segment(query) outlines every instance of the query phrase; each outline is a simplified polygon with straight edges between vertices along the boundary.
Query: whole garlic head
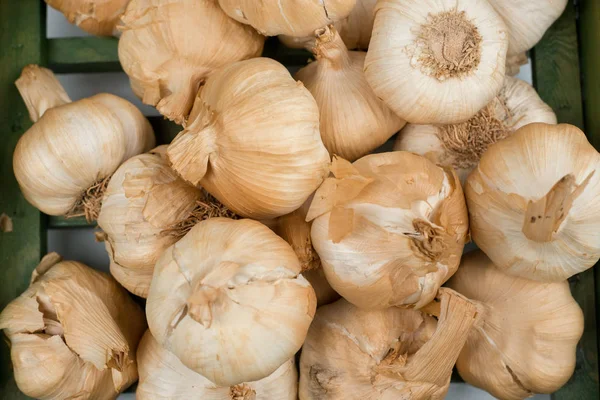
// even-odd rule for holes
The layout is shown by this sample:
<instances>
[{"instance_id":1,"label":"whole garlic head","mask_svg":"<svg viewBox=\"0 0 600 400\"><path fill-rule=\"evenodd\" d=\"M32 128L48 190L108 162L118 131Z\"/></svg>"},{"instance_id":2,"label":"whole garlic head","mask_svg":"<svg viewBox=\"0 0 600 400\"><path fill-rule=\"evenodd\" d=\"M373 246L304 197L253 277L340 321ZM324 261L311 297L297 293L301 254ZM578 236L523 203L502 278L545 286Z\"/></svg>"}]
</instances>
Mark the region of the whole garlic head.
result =
<instances>
[{"instance_id":1,"label":"whole garlic head","mask_svg":"<svg viewBox=\"0 0 600 400\"><path fill-rule=\"evenodd\" d=\"M213 218L199 223L178 242L166 250L156 264L146 307L150 330L159 343L178 357L184 365L222 387L261 379L271 374L294 355L301 347L315 312L316 300L312 287L300 274L301 268L293 249L266 226L256 221Z\"/></svg>"},{"instance_id":2,"label":"whole garlic head","mask_svg":"<svg viewBox=\"0 0 600 400\"><path fill-rule=\"evenodd\" d=\"M499 92L503 83L508 40L505 23L486 0L424 0L420 1L380 0L375 7L375 19L373 33L365 63L365 73L368 81L376 94L402 119L415 124L447 124L465 122L489 103Z\"/></svg>"},{"instance_id":3,"label":"whole garlic head","mask_svg":"<svg viewBox=\"0 0 600 400\"><path fill-rule=\"evenodd\" d=\"M576 346L583 333L583 314L570 292L568 282L543 283L509 275L496 268L483 252L475 251L464 256L458 271L447 285L470 299L478 305L481 320L471 332L457 361L458 372L465 381L488 391L495 397L504 400L519 400L532 396L536 393L553 393L566 383L573 373L576 359Z\"/></svg>"},{"instance_id":4,"label":"whole garlic head","mask_svg":"<svg viewBox=\"0 0 600 400\"><path fill-rule=\"evenodd\" d=\"M524 81L506 76L503 88L494 100L466 122L452 125L419 125L409 124L402 130L395 143L394 150L409 151L426 157L436 164L454 168L463 184L471 171L475 168L484 152L494 143L510 135L523 126L536 122L551 124L557 124L556 116L550 107L541 100L534 88Z\"/></svg>"},{"instance_id":5,"label":"whole garlic head","mask_svg":"<svg viewBox=\"0 0 600 400\"><path fill-rule=\"evenodd\" d=\"M583 132L571 125L529 124L505 139L491 146L468 178L465 187L473 240L490 258L495 265L508 273L530 279L549 282L560 282L593 266L600 256L600 155L587 140Z\"/></svg>"},{"instance_id":6,"label":"whole garlic head","mask_svg":"<svg viewBox=\"0 0 600 400\"><path fill-rule=\"evenodd\" d=\"M395 306L420 308L432 301L441 285L452 276L458 266L468 231L467 211L460 183L454 172L437 166L423 157L408 152L393 152L366 156L352 164L340 159L334 159L332 170L334 177L328 178L316 193L307 217L309 221L314 219L311 232L312 243L319 256L328 281L335 290L347 300L360 308L381 309Z\"/></svg>"},{"instance_id":7,"label":"whole garlic head","mask_svg":"<svg viewBox=\"0 0 600 400\"><path fill-rule=\"evenodd\" d=\"M116 28L120 18L130 0L44 0L48 5L63 13L69 22L76 25L83 30L91 34L101 36L117 36L118 32Z\"/></svg>"}]
</instances>

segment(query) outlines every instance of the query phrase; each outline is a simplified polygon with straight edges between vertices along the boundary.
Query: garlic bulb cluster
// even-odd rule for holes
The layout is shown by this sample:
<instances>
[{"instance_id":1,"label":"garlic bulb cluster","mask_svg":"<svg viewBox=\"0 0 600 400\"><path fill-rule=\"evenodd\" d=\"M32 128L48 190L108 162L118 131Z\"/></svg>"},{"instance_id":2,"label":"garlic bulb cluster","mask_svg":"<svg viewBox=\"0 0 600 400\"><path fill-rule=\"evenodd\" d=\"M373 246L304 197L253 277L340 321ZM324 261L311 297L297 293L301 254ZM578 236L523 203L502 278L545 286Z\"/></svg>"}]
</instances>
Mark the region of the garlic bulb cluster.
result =
<instances>
[{"instance_id":1,"label":"garlic bulb cluster","mask_svg":"<svg viewBox=\"0 0 600 400\"><path fill-rule=\"evenodd\" d=\"M117 36L118 32L116 28L120 18L130 0L44 0L48 5L63 13L69 22L77 26L83 30L91 34L101 36Z\"/></svg>"},{"instance_id":2,"label":"garlic bulb cluster","mask_svg":"<svg viewBox=\"0 0 600 400\"><path fill-rule=\"evenodd\" d=\"M267 36L287 35L297 37L309 36L316 30L348 16L354 7L357 0L337 0L333 1L315 0L304 0L299 3L297 0L218 0L221 7L230 17L242 23L251 25L259 32Z\"/></svg>"},{"instance_id":3,"label":"garlic bulb cluster","mask_svg":"<svg viewBox=\"0 0 600 400\"><path fill-rule=\"evenodd\" d=\"M13 167L16 178L25 197L32 205L49 215L85 216L89 220L95 220L99 212L102 194L111 175L122 162L133 156L154 148L155 139L151 126L135 106L122 98L109 94L100 94L84 99L72 102L52 72L33 64L24 68L21 76L16 83L35 124L21 136L14 152Z\"/></svg>"},{"instance_id":4,"label":"garlic bulb cluster","mask_svg":"<svg viewBox=\"0 0 600 400\"><path fill-rule=\"evenodd\" d=\"M150 330L159 343L178 357L184 365L220 386L232 386L261 379L271 374L291 358L301 348L316 308L316 299L312 286L300 275L301 266L292 248L267 227L257 221L214 218L199 223L183 238L165 251L156 264L147 302L146 310Z\"/></svg>"},{"instance_id":5,"label":"garlic bulb cluster","mask_svg":"<svg viewBox=\"0 0 600 400\"><path fill-rule=\"evenodd\" d=\"M199 184L228 208L239 215L256 219L269 219L290 213L299 208L321 183L327 173L329 157L319 134L319 111L316 102L302 84L294 81L285 67L277 62L265 57L235 63L213 74L199 92L191 113L188 126L174 139L168 149L168 156L173 168L186 180L195 185Z\"/></svg>"},{"instance_id":6,"label":"garlic bulb cluster","mask_svg":"<svg viewBox=\"0 0 600 400\"><path fill-rule=\"evenodd\" d=\"M536 122L551 124L557 124L556 116L550 107L542 101L534 88L527 83L516 78L506 77L503 88L493 101L466 122L452 125L417 125L409 124L403 129L396 142L394 149L412 152L422 155L437 164L454 168L463 184L470 172L475 168L484 152L494 143L510 135L523 126Z\"/></svg>"},{"instance_id":7,"label":"garlic bulb cluster","mask_svg":"<svg viewBox=\"0 0 600 400\"><path fill-rule=\"evenodd\" d=\"M375 7L375 19L372 37L365 63L365 73L368 81L376 94L400 117L411 123L420 124L447 124L465 122L489 103L499 92L503 83L508 40L505 23L486 0L427 0L420 1L380 0Z\"/></svg>"},{"instance_id":8,"label":"garlic bulb cluster","mask_svg":"<svg viewBox=\"0 0 600 400\"><path fill-rule=\"evenodd\" d=\"M179 124L185 123L200 85L214 70L236 61L259 56L263 50L264 38L251 28L235 21L227 16L221 9L215 0L132 0L122 18L122 35L119 42L119 59L124 70L130 78L132 89L145 103L156 107L161 114Z\"/></svg>"},{"instance_id":9,"label":"garlic bulb cluster","mask_svg":"<svg viewBox=\"0 0 600 400\"><path fill-rule=\"evenodd\" d=\"M569 380L575 368L576 346L583 333L583 314L570 292L568 282L543 283L509 275L496 268L483 253L477 251L465 255L456 275L448 282L448 286L473 300L478 306L480 321L470 333L457 362L458 371L465 381L488 391L495 397L504 400L517 400L526 398L538 393L551 393L557 390Z\"/></svg>"},{"instance_id":10,"label":"garlic bulb cluster","mask_svg":"<svg viewBox=\"0 0 600 400\"><path fill-rule=\"evenodd\" d=\"M313 51L317 60L298 71L296 78L303 82L318 104L320 112L320 131L323 142L329 153L353 161L369 153L382 145L405 125L405 121L396 116L372 91L365 77L363 70L366 52L349 52L334 27L326 27L316 31L316 42Z\"/></svg>"},{"instance_id":11,"label":"garlic bulb cluster","mask_svg":"<svg viewBox=\"0 0 600 400\"><path fill-rule=\"evenodd\" d=\"M314 220L311 232L312 243L319 256L328 281L334 289L348 301L361 308L380 309L396 306L420 308L433 300L440 286L452 276L458 266L468 231L468 216L460 182L452 170L439 167L423 157L407 152L394 152L366 156L352 164L344 160L334 159L332 166L333 177L327 179L317 191L306 220Z\"/></svg>"},{"instance_id":12,"label":"garlic bulb cluster","mask_svg":"<svg viewBox=\"0 0 600 400\"><path fill-rule=\"evenodd\" d=\"M520 129L511 136L491 146L481 159L479 164L467 179L465 190L470 216L472 238L497 267L511 274L531 279L550 282L562 281L593 266L600 257L600 233L597 227L600 222L600 155L587 140L583 132L571 125L530 124Z\"/></svg>"},{"instance_id":13,"label":"garlic bulb cluster","mask_svg":"<svg viewBox=\"0 0 600 400\"><path fill-rule=\"evenodd\" d=\"M184 366L178 358L167 350L161 347L148 330L141 341L137 350L137 356L139 372L139 382L136 392L136 400L166 400L179 399L183 400L200 399L223 400L297 400L297 392L298 376L294 360L290 359L279 367L274 373L258 381L245 383L233 386L218 386L207 379Z\"/></svg>"},{"instance_id":14,"label":"garlic bulb cluster","mask_svg":"<svg viewBox=\"0 0 600 400\"><path fill-rule=\"evenodd\" d=\"M51 253L42 259L40 264L33 272L30 286L26 291L10 303L0 314L0 327L8 337L16 382L20 390L27 395L39 399L91 398L105 400L112 399L138 379L135 352L138 342L146 328L143 312L113 279L80 263L69 261L61 261L57 253Z\"/></svg>"},{"instance_id":15,"label":"garlic bulb cluster","mask_svg":"<svg viewBox=\"0 0 600 400\"><path fill-rule=\"evenodd\" d=\"M441 288L436 305L438 320L421 311L393 307L381 310L365 310L357 308L343 300L319 309L311 326L300 358L300 376L299 399L373 400L386 399L436 400L445 398L450 382L452 369L471 328L477 321L477 308L473 303L452 290Z\"/></svg>"}]
</instances>

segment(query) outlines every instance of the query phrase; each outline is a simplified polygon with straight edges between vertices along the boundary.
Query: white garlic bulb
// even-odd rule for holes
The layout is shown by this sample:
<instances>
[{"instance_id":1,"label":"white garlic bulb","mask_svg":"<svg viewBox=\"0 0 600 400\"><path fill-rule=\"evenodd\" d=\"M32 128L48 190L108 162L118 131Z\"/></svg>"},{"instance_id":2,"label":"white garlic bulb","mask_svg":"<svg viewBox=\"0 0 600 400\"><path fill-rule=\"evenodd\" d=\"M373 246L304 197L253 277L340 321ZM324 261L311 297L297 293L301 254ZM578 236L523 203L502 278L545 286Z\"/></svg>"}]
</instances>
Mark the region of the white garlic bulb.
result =
<instances>
[{"instance_id":1,"label":"white garlic bulb","mask_svg":"<svg viewBox=\"0 0 600 400\"><path fill-rule=\"evenodd\" d=\"M394 149L411 152L422 155L439 165L453 167L464 184L468 175L478 163L483 153L494 143L510 135L520 128L528 124L536 122L551 124L557 124L556 116L550 107L541 100L534 88L524 81L506 76L503 88L494 100L466 122L452 125L418 125L408 124L398 136Z\"/></svg>"},{"instance_id":2,"label":"white garlic bulb","mask_svg":"<svg viewBox=\"0 0 600 400\"><path fill-rule=\"evenodd\" d=\"M44 0L48 5L63 13L70 23L93 35L105 36L118 35L116 27L122 14L130 0Z\"/></svg>"},{"instance_id":3,"label":"white garlic bulb","mask_svg":"<svg viewBox=\"0 0 600 400\"><path fill-rule=\"evenodd\" d=\"M456 275L448 282L448 286L466 296L478 305L481 320L471 332L457 362L458 372L465 381L488 391L495 397L504 400L519 400L532 396L536 393L553 393L566 383L573 373L576 359L576 346L583 333L583 314L570 292L568 282L543 283L509 275L496 268L483 252L475 251L464 256Z\"/></svg>"},{"instance_id":4,"label":"white garlic bulb","mask_svg":"<svg viewBox=\"0 0 600 400\"><path fill-rule=\"evenodd\" d=\"M321 140L319 129L319 110L314 99L301 83L294 81L285 67L273 60L262 57L235 63L213 74L199 92L187 126L173 141L168 149L168 156L173 168L186 180L195 185L199 184L231 210L239 215L256 219L269 219L290 213L299 208L316 189L327 174L329 156Z\"/></svg>"},{"instance_id":5,"label":"white garlic bulb","mask_svg":"<svg viewBox=\"0 0 600 400\"><path fill-rule=\"evenodd\" d=\"M447 124L465 122L484 107L497 95L503 83L508 40L505 23L486 0L424 0L420 1L380 0L375 7L375 19L373 33L365 63L365 73L368 81L376 94L400 117L413 124Z\"/></svg>"},{"instance_id":6,"label":"white garlic bulb","mask_svg":"<svg viewBox=\"0 0 600 400\"><path fill-rule=\"evenodd\" d=\"M35 124L21 136L15 150L13 158L13 169L21 190L28 201L43 212L50 215L85 216L89 220L97 219L103 191L110 177L120 164L131 157L154 148L155 140L151 126L135 106L122 98L109 94L100 94L71 103L63 88L50 70L33 65L24 68L21 76L16 83Z\"/></svg>"},{"instance_id":7,"label":"white garlic bulb","mask_svg":"<svg viewBox=\"0 0 600 400\"><path fill-rule=\"evenodd\" d=\"M465 189L470 217L472 238L499 268L511 274L531 279L550 282L560 282L593 266L600 257L600 155L587 140L583 132L571 125L530 124L520 129L511 136L491 146L481 159L479 164L467 179Z\"/></svg>"},{"instance_id":8,"label":"white garlic bulb","mask_svg":"<svg viewBox=\"0 0 600 400\"><path fill-rule=\"evenodd\" d=\"M452 276L458 266L468 231L468 216L461 186L453 170L440 168L423 157L407 152L393 152L366 156L351 164L344 160L335 158L331 169L334 176L327 179L317 191L306 220L314 220L311 232L312 243L319 256L328 281L335 290L347 300L360 308L379 309L395 306L420 308L433 300L440 286Z\"/></svg>"},{"instance_id":9,"label":"white garlic bulb","mask_svg":"<svg viewBox=\"0 0 600 400\"><path fill-rule=\"evenodd\" d=\"M291 358L301 347L315 312L316 302L314 291L306 279L302 277L300 264L292 248L267 227L257 221L214 218L199 223L178 242L166 250L156 264L147 302L146 309L150 330L159 343L178 357L184 365L221 386L230 386L265 378Z\"/></svg>"},{"instance_id":10,"label":"white garlic bulb","mask_svg":"<svg viewBox=\"0 0 600 400\"><path fill-rule=\"evenodd\" d=\"M185 123L200 85L212 72L232 62L259 56L263 50L264 38L251 28L235 21L227 16L221 9L215 0L131 0L123 17L120 28L123 32L119 42L119 60L130 79L133 90L145 103L156 107L161 114L179 124Z\"/></svg>"}]
</instances>

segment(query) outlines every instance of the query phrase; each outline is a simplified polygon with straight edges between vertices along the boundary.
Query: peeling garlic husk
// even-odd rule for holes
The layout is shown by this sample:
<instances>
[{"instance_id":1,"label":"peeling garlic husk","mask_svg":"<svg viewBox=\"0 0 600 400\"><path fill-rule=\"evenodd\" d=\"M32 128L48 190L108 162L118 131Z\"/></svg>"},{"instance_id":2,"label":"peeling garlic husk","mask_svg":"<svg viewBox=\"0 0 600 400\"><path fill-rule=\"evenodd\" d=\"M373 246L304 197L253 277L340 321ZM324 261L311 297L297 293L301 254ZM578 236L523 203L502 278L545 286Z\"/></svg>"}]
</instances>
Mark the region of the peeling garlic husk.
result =
<instances>
[{"instance_id":1,"label":"peeling garlic husk","mask_svg":"<svg viewBox=\"0 0 600 400\"><path fill-rule=\"evenodd\" d=\"M187 181L201 186L233 212L241 216L259 220L270 219L290 213L299 208L316 189L327 174L329 156L322 142L319 131L319 111L315 100L302 84L293 80L286 67L273 60L262 57L232 64L211 76L199 92L189 119L190 123L172 142L167 153L173 168Z\"/></svg>"},{"instance_id":2,"label":"peeling garlic husk","mask_svg":"<svg viewBox=\"0 0 600 400\"><path fill-rule=\"evenodd\" d=\"M72 102L54 75L50 70L32 64L23 68L22 76L16 81L16 85L25 102L34 125L23 134L17 144L13 157L13 167L15 176L26 199L39 210L50 215L85 216L89 221L97 219L103 191L112 173L128 158L154 148L155 138L150 124L135 106L122 98L105 93Z\"/></svg>"},{"instance_id":3,"label":"peeling garlic husk","mask_svg":"<svg viewBox=\"0 0 600 400\"><path fill-rule=\"evenodd\" d=\"M83 30L91 34L101 36L118 36L118 31L116 28L120 18L130 0L44 0L48 5L64 14L64 15L71 24L74 24Z\"/></svg>"},{"instance_id":4,"label":"peeling garlic husk","mask_svg":"<svg viewBox=\"0 0 600 400\"><path fill-rule=\"evenodd\" d=\"M400 132L393 150L409 151L424 156L436 164L454 168L463 184L471 171L475 168L484 152L494 143L512 134L521 127L535 122L551 124L557 124L557 117L549 106L541 100L534 88L524 81L510 77L506 77L504 86L494 100L468 121L460 124L436 126L432 125L417 125L409 124Z\"/></svg>"},{"instance_id":5,"label":"peeling garlic husk","mask_svg":"<svg viewBox=\"0 0 600 400\"><path fill-rule=\"evenodd\" d=\"M274 373L259 381L244 383L229 387L218 386L207 379L184 366L176 356L160 346L148 330L141 341L137 351L138 368L140 377L136 393L136 400L206 399L217 400L297 400L298 376L293 358L289 360L280 366Z\"/></svg>"},{"instance_id":6,"label":"peeling garlic husk","mask_svg":"<svg viewBox=\"0 0 600 400\"><path fill-rule=\"evenodd\" d=\"M350 161L353 161L371 152L382 145L405 125L405 121L396 116L373 92L366 80L363 69L366 52L349 52L335 29L331 26L315 31L316 41L313 51L317 60L298 71L295 77L302 82L315 98L320 110L320 130L323 143L331 155L335 154Z\"/></svg>"},{"instance_id":7,"label":"peeling garlic husk","mask_svg":"<svg viewBox=\"0 0 600 400\"><path fill-rule=\"evenodd\" d=\"M328 400L390 400L394 399L429 400L443 399L448 391L453 366L472 327L477 321L477 307L467 299L452 290L441 288L437 297L439 302L434 305L438 320L421 311L393 307L381 310L363 310L355 307L343 299L319 309L311 326L301 354L299 400L319 399Z\"/></svg>"},{"instance_id":8,"label":"peeling garlic husk","mask_svg":"<svg viewBox=\"0 0 600 400\"><path fill-rule=\"evenodd\" d=\"M480 321L472 331L457 361L458 372L466 382L488 391L496 398L504 400L518 400L530 397L537 393L553 393L566 383L573 373L576 360L576 346L583 333L583 313L571 295L568 282L543 283L509 275L496 268L483 252L475 251L464 256L457 273L446 285L466 296L478 305L480 312Z\"/></svg>"},{"instance_id":9,"label":"peeling garlic husk","mask_svg":"<svg viewBox=\"0 0 600 400\"><path fill-rule=\"evenodd\" d=\"M511 136L491 146L481 159L479 164L468 177L465 187L473 240L490 258L495 265L508 273L534 280L550 282L560 282L593 266L600 256L600 155L587 140L584 133L574 126L566 125L529 124L520 129Z\"/></svg>"},{"instance_id":10,"label":"peeling garlic husk","mask_svg":"<svg viewBox=\"0 0 600 400\"><path fill-rule=\"evenodd\" d=\"M265 378L294 356L302 345L316 309L315 293L307 280L300 275L301 266L292 248L267 227L257 221L214 218L199 223L183 238L165 251L156 264L147 302L146 310L150 330L159 343L178 357L184 365L221 386L231 386Z\"/></svg>"},{"instance_id":11,"label":"peeling garlic husk","mask_svg":"<svg viewBox=\"0 0 600 400\"><path fill-rule=\"evenodd\" d=\"M313 222L311 233L312 243L319 256L328 281L334 290L359 308L380 309L394 306L419 308L432 301L441 285L455 273L468 233L468 215L460 183L453 170L440 168L423 157L407 152L394 152L365 156L353 164L335 157L332 166L333 177L328 178L317 191L306 219Z\"/></svg>"},{"instance_id":12,"label":"peeling garlic husk","mask_svg":"<svg viewBox=\"0 0 600 400\"><path fill-rule=\"evenodd\" d=\"M35 398L60 400L72 398L114 399L138 378L135 351L146 326L143 311L112 278L77 262L63 261L57 253L51 253L44 257L38 267L33 271L30 286L24 293L7 305L0 315L0 329L3 329L10 342L15 379L20 390L27 395Z\"/></svg>"},{"instance_id":13,"label":"peeling garlic husk","mask_svg":"<svg viewBox=\"0 0 600 400\"><path fill-rule=\"evenodd\" d=\"M262 53L264 38L253 29L237 22L227 16L221 9L215 0L132 0L122 18L122 35L119 41L119 59L131 82L132 89L145 104L155 106L161 114L179 124L185 124L196 94L203 81L216 70L235 61L256 57Z\"/></svg>"},{"instance_id":14,"label":"peeling garlic husk","mask_svg":"<svg viewBox=\"0 0 600 400\"><path fill-rule=\"evenodd\" d=\"M416 2L399 0L380 0L375 7L375 19L373 33L365 63L365 72L367 80L379 98L400 117L413 124L449 124L463 122L469 119L490 102L499 92L503 83L508 39L505 24L486 0L466 0L458 3L454 0L425 0Z\"/></svg>"}]
</instances>

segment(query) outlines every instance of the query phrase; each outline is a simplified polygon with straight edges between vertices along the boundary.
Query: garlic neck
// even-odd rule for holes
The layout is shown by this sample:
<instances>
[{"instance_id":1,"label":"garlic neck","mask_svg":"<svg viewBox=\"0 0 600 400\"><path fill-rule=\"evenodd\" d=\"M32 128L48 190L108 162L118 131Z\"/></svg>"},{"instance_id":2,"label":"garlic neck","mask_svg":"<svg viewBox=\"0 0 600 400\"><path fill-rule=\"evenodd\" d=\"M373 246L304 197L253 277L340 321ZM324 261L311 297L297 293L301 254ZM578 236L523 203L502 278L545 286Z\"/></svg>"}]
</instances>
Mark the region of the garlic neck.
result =
<instances>
[{"instance_id":1,"label":"garlic neck","mask_svg":"<svg viewBox=\"0 0 600 400\"><path fill-rule=\"evenodd\" d=\"M328 26L315 31L316 40L313 52L320 63L326 63L335 70L344 69L350 67L351 63L348 49L337 31L333 26Z\"/></svg>"},{"instance_id":2,"label":"garlic neck","mask_svg":"<svg viewBox=\"0 0 600 400\"><path fill-rule=\"evenodd\" d=\"M53 72L48 69L40 67L36 65L28 65L22 71L21 75L15 83L19 92L25 103L32 121L37 122L44 114L49 109L72 102Z\"/></svg>"},{"instance_id":3,"label":"garlic neck","mask_svg":"<svg viewBox=\"0 0 600 400\"><path fill-rule=\"evenodd\" d=\"M185 126L196 96L199 90L201 84L208 73L206 69L195 69L182 67L179 63L173 62L173 65L167 66L168 78L163 81L168 83L164 85L162 79L159 84L159 93L149 97L160 98L156 106L157 110L164 116L178 124Z\"/></svg>"}]
</instances>

